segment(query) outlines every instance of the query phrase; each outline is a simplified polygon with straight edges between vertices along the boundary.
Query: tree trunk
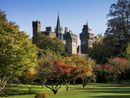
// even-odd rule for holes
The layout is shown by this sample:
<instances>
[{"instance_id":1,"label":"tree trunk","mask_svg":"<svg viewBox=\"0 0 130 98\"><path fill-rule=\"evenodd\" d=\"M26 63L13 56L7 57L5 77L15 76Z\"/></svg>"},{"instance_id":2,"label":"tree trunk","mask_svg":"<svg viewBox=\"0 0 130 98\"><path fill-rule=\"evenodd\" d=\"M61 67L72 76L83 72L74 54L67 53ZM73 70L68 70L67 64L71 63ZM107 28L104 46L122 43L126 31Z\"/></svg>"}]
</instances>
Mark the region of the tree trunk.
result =
<instances>
[{"instance_id":1,"label":"tree trunk","mask_svg":"<svg viewBox=\"0 0 130 98\"><path fill-rule=\"evenodd\" d=\"M67 83L66 91L70 90L69 89L69 83Z\"/></svg>"},{"instance_id":2,"label":"tree trunk","mask_svg":"<svg viewBox=\"0 0 130 98\"><path fill-rule=\"evenodd\" d=\"M84 79L82 81L83 88L87 85L87 81L88 80Z\"/></svg>"},{"instance_id":3,"label":"tree trunk","mask_svg":"<svg viewBox=\"0 0 130 98\"><path fill-rule=\"evenodd\" d=\"M120 73L117 77L118 84L121 84L121 76Z\"/></svg>"},{"instance_id":4,"label":"tree trunk","mask_svg":"<svg viewBox=\"0 0 130 98\"><path fill-rule=\"evenodd\" d=\"M74 80L73 83L74 86L76 84Z\"/></svg>"},{"instance_id":5,"label":"tree trunk","mask_svg":"<svg viewBox=\"0 0 130 98\"><path fill-rule=\"evenodd\" d=\"M30 85L29 90L29 95L31 92L31 86L33 85Z\"/></svg>"},{"instance_id":6,"label":"tree trunk","mask_svg":"<svg viewBox=\"0 0 130 98\"><path fill-rule=\"evenodd\" d=\"M55 90L52 90L55 95L57 94L58 90L59 89Z\"/></svg>"},{"instance_id":7,"label":"tree trunk","mask_svg":"<svg viewBox=\"0 0 130 98\"><path fill-rule=\"evenodd\" d=\"M67 85L66 90L67 92L69 89L69 87L70 81L66 81L66 87Z\"/></svg>"}]
</instances>

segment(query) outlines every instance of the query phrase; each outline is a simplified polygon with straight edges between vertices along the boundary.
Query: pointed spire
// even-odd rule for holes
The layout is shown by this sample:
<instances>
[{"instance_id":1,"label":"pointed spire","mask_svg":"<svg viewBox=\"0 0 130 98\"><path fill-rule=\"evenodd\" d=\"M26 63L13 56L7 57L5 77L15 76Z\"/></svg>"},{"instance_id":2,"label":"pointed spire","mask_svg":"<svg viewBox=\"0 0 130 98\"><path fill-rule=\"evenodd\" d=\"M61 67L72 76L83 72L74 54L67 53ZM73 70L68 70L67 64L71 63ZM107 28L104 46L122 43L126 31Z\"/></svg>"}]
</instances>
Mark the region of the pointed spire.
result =
<instances>
[{"instance_id":1,"label":"pointed spire","mask_svg":"<svg viewBox=\"0 0 130 98\"><path fill-rule=\"evenodd\" d=\"M59 13L58 11L57 23L55 32L57 37L58 37L59 33L61 33L62 29L61 31L60 20Z\"/></svg>"},{"instance_id":2,"label":"pointed spire","mask_svg":"<svg viewBox=\"0 0 130 98\"><path fill-rule=\"evenodd\" d=\"M60 22L59 11L58 13L57 24L58 29L60 26Z\"/></svg>"},{"instance_id":3,"label":"pointed spire","mask_svg":"<svg viewBox=\"0 0 130 98\"><path fill-rule=\"evenodd\" d=\"M88 21L86 19L86 25L88 25Z\"/></svg>"},{"instance_id":4,"label":"pointed spire","mask_svg":"<svg viewBox=\"0 0 130 98\"><path fill-rule=\"evenodd\" d=\"M61 22L60 21L59 13L58 11L58 16L57 21Z\"/></svg>"}]
</instances>

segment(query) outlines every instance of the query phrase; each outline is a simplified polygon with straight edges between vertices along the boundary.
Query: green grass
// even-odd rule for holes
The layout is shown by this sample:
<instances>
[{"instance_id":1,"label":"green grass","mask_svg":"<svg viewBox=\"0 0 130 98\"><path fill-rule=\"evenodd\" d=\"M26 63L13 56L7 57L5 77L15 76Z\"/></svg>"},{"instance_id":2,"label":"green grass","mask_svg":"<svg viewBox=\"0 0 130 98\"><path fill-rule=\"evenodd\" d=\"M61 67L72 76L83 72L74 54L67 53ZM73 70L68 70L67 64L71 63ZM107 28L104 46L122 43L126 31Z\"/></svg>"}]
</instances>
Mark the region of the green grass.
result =
<instances>
[{"instance_id":1,"label":"green grass","mask_svg":"<svg viewBox=\"0 0 130 98\"><path fill-rule=\"evenodd\" d=\"M34 92L43 92L48 93L48 98L130 98L130 84L106 84L100 83L96 83L94 84L90 84L88 85L84 88L82 88L82 85L71 85L69 90L67 93L65 90L65 86L62 86L62 87L59 91L57 95L54 95L50 89L45 88L41 88L41 86L32 86L31 93L32 91L32 94L28 94L28 86L26 85L20 85L16 87L10 89L12 90L8 93L11 94L7 97L10 98L34 98L35 95ZM1 97L4 98L8 98L6 97Z\"/></svg>"}]
</instances>

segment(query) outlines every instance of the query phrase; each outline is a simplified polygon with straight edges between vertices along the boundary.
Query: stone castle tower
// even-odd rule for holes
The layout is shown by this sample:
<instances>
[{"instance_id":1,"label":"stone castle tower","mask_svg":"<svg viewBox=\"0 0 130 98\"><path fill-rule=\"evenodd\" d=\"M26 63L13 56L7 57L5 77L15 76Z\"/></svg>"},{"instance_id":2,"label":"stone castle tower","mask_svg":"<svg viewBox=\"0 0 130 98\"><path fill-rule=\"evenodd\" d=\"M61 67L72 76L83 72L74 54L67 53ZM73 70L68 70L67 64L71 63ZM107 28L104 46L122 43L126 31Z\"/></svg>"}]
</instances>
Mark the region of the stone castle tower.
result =
<instances>
[{"instance_id":1,"label":"stone castle tower","mask_svg":"<svg viewBox=\"0 0 130 98\"><path fill-rule=\"evenodd\" d=\"M33 34L32 41L36 36L37 38L38 33L45 34L43 35L50 36L52 38L56 37L60 40L65 44L65 47L68 53L73 54L77 54L77 35L71 33L73 32L69 31L68 33L68 29L66 26L65 31L65 33L62 32L62 27L60 25L60 18L58 14L56 29L55 28L55 32L52 32L51 27L46 27L46 30L45 31L41 31L41 25L40 21L33 21L32 24L33 30Z\"/></svg>"},{"instance_id":2,"label":"stone castle tower","mask_svg":"<svg viewBox=\"0 0 130 98\"><path fill-rule=\"evenodd\" d=\"M66 40L66 50L69 52L67 53L73 54L77 54L77 35L73 34L72 31L68 31L70 32L66 32L64 36L64 37ZM66 29L67 29L67 28L66 27Z\"/></svg>"},{"instance_id":3,"label":"stone castle tower","mask_svg":"<svg viewBox=\"0 0 130 98\"><path fill-rule=\"evenodd\" d=\"M32 22L33 32L33 37L36 37L39 31L40 33L41 31L41 25L40 21L34 21Z\"/></svg>"},{"instance_id":4,"label":"stone castle tower","mask_svg":"<svg viewBox=\"0 0 130 98\"><path fill-rule=\"evenodd\" d=\"M87 22L83 27L82 32L80 33L81 47L81 54L85 54L88 53L88 49L93 47L94 36L95 35L91 33L91 29L89 27Z\"/></svg>"}]
</instances>

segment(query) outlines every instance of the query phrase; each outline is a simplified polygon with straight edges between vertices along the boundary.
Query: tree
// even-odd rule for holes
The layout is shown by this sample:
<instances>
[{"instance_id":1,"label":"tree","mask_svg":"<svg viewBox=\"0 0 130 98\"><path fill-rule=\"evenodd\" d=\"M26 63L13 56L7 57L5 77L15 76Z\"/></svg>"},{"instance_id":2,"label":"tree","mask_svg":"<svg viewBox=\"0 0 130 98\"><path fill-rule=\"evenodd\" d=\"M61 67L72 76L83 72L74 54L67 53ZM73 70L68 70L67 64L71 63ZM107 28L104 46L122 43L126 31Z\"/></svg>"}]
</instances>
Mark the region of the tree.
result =
<instances>
[{"instance_id":1,"label":"tree","mask_svg":"<svg viewBox=\"0 0 130 98\"><path fill-rule=\"evenodd\" d=\"M45 50L49 49L57 54L60 53L61 54L65 52L65 47L63 43L62 44L62 40L61 42L60 40L56 38L52 38L48 36L42 35L44 34L39 34L38 36L34 38L34 42L38 48Z\"/></svg>"},{"instance_id":2,"label":"tree","mask_svg":"<svg viewBox=\"0 0 130 98\"><path fill-rule=\"evenodd\" d=\"M7 22L6 15L4 11L1 11L1 8L0 11L0 22Z\"/></svg>"},{"instance_id":3,"label":"tree","mask_svg":"<svg viewBox=\"0 0 130 98\"><path fill-rule=\"evenodd\" d=\"M4 21L0 21L0 54L0 91L2 91L9 80L14 78L22 74L22 72L26 70L31 67L36 65L37 55L37 50L36 46L32 44L32 41L28 38L30 37L23 32L21 30L20 32L17 25L14 24L16 23ZM4 15L1 11L0 13L0 20L6 20L6 19L2 17L5 17L5 13Z\"/></svg>"},{"instance_id":4,"label":"tree","mask_svg":"<svg viewBox=\"0 0 130 98\"><path fill-rule=\"evenodd\" d=\"M107 59L112 57L116 54L113 53L114 49L110 44L111 43L107 42L105 36L102 36L102 34L99 34L96 39L93 45L93 48L89 49L89 54L88 54L91 58L95 60L97 64L105 64L107 61Z\"/></svg>"},{"instance_id":5,"label":"tree","mask_svg":"<svg viewBox=\"0 0 130 98\"><path fill-rule=\"evenodd\" d=\"M130 60L130 45L129 43L126 49L125 58L128 60Z\"/></svg>"},{"instance_id":6,"label":"tree","mask_svg":"<svg viewBox=\"0 0 130 98\"><path fill-rule=\"evenodd\" d=\"M94 68L94 73L96 74L96 78L97 82L108 82L113 81L114 75L113 77L114 70L113 66L112 66L108 64L103 64L105 65L96 65Z\"/></svg>"},{"instance_id":7,"label":"tree","mask_svg":"<svg viewBox=\"0 0 130 98\"><path fill-rule=\"evenodd\" d=\"M123 58L113 58L108 60L108 64L112 66L113 68L114 75L114 79L118 81L118 83L121 83L121 77L126 71L129 67L129 64L127 60Z\"/></svg>"},{"instance_id":8,"label":"tree","mask_svg":"<svg viewBox=\"0 0 130 98\"><path fill-rule=\"evenodd\" d=\"M73 81L77 79L77 78L81 78L82 80L83 87L85 87L87 85L88 81L88 76L89 78L92 74L92 70L93 72L92 65L93 67L95 63L92 59L88 58L75 55L73 56L64 58L64 63L67 64L77 67L76 68L75 70L77 70L75 71L79 73L73 78Z\"/></svg>"},{"instance_id":9,"label":"tree","mask_svg":"<svg viewBox=\"0 0 130 98\"><path fill-rule=\"evenodd\" d=\"M68 91L69 87L70 81L73 81L80 72L80 68L72 65L66 64L64 63L62 59L59 59L55 58L55 56L48 54L49 55L45 55L45 57L40 59L39 60L37 68L37 72L38 80L39 78L44 85L46 87L52 90L54 94L57 94L58 90L62 87L60 86L65 83L67 86L66 91ZM50 85L52 86L49 86Z\"/></svg>"},{"instance_id":10,"label":"tree","mask_svg":"<svg viewBox=\"0 0 130 98\"><path fill-rule=\"evenodd\" d=\"M69 85L71 81L76 80L81 72L81 68L78 66L79 67L67 64L64 63L63 60L59 59L60 60L57 60L53 63L57 66L56 67L58 70L60 78L63 82L64 83L65 83L67 87L66 86L66 91L70 90L69 89Z\"/></svg>"},{"instance_id":11,"label":"tree","mask_svg":"<svg viewBox=\"0 0 130 98\"><path fill-rule=\"evenodd\" d=\"M106 35L107 33L108 40L113 41L114 43L113 45L111 41L111 44L109 44L114 46L111 46L117 48L113 51L117 52L115 53L119 55L119 53L121 57L122 55L122 51L123 53L126 49L127 45L130 40L130 2L129 4L128 0L123 0L125 1L119 2L116 4L112 4L110 8L110 13L109 11L108 17L110 17L110 19L109 19L107 24L108 26L107 30L106 31Z\"/></svg>"},{"instance_id":12,"label":"tree","mask_svg":"<svg viewBox=\"0 0 130 98\"><path fill-rule=\"evenodd\" d=\"M48 53L42 57L38 60L38 64L36 68L37 72L37 77L40 81L42 84L43 85L48 88L52 90L54 94L57 94L58 91L61 87L61 83L60 74L58 70L57 72L57 68L53 63L57 58L52 54ZM49 86L50 85L52 86Z\"/></svg>"}]
</instances>

